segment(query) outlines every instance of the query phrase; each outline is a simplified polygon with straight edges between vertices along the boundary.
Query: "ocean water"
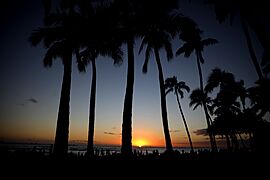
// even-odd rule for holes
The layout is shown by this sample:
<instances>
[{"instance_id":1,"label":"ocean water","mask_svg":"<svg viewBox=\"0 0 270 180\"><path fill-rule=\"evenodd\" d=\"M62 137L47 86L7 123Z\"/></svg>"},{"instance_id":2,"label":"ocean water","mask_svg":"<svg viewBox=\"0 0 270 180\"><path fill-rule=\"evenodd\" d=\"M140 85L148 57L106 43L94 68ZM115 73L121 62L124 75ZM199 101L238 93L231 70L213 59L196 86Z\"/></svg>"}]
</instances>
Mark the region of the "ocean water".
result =
<instances>
[{"instance_id":1,"label":"ocean water","mask_svg":"<svg viewBox=\"0 0 270 180\"><path fill-rule=\"evenodd\" d=\"M53 148L53 144L30 143L29 143L0 143L0 151L12 151L10 152L19 151L23 151L27 152L31 151L44 152L45 154L49 154L51 153ZM116 145L95 145L94 148L94 153L97 155L103 155L116 154L120 153L121 147ZM144 147L133 147L133 152L135 152L141 154L153 153L154 152L162 153L165 151L165 147L154 147L146 146ZM84 155L86 152L87 145L85 144L69 144L68 151L70 153L74 153L80 155ZM191 149L188 147L174 147L174 150L177 150L182 153L190 152ZM206 147L204 148L194 148L195 151L202 150L208 150L210 149Z\"/></svg>"}]
</instances>

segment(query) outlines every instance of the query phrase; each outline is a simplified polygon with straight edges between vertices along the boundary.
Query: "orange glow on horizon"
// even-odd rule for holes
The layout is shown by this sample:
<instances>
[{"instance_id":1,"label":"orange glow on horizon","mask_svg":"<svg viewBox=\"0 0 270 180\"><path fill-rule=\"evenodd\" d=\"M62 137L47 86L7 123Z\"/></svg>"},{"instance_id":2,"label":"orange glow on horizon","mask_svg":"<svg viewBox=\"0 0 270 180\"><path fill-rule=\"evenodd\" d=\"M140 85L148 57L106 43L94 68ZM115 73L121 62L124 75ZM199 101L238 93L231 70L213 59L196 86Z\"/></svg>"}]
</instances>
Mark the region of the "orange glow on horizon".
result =
<instances>
[{"instance_id":1,"label":"orange glow on horizon","mask_svg":"<svg viewBox=\"0 0 270 180\"><path fill-rule=\"evenodd\" d=\"M134 140L133 145L139 147L141 147L149 145L149 143L144 139L137 139L139 140Z\"/></svg>"}]
</instances>

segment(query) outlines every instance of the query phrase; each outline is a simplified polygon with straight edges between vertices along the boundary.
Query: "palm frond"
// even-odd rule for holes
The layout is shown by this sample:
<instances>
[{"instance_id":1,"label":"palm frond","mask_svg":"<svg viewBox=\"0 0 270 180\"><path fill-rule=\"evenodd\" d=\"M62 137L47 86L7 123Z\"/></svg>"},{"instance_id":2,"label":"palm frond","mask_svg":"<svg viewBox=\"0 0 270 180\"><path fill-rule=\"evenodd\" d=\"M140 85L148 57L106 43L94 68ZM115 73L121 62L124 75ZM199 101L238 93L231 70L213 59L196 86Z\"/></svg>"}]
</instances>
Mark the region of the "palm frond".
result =
<instances>
[{"instance_id":1,"label":"palm frond","mask_svg":"<svg viewBox=\"0 0 270 180\"><path fill-rule=\"evenodd\" d=\"M195 105L197 107L193 109L195 109L202 103L205 98L204 95L205 94L201 91L203 90L198 89L194 89L196 90L193 90L190 96L190 101L189 106L191 107Z\"/></svg>"},{"instance_id":2,"label":"palm frond","mask_svg":"<svg viewBox=\"0 0 270 180\"><path fill-rule=\"evenodd\" d=\"M165 95L169 94L169 93L173 92L174 88L169 88L168 90L167 88Z\"/></svg>"},{"instance_id":3,"label":"palm frond","mask_svg":"<svg viewBox=\"0 0 270 180\"><path fill-rule=\"evenodd\" d=\"M176 76L174 76L172 77L166 78L165 83L165 88L171 88L175 87L177 83L177 79Z\"/></svg>"},{"instance_id":4,"label":"palm frond","mask_svg":"<svg viewBox=\"0 0 270 180\"><path fill-rule=\"evenodd\" d=\"M141 43L139 50L139 53L140 55L144 47L147 43L147 38L144 37Z\"/></svg>"},{"instance_id":5,"label":"palm frond","mask_svg":"<svg viewBox=\"0 0 270 180\"><path fill-rule=\"evenodd\" d=\"M207 93L211 93L214 89L215 88L219 86L220 81L222 77L223 72L220 70L222 69L216 68L215 69L214 68L208 78L207 83L205 87L205 92Z\"/></svg>"},{"instance_id":6,"label":"palm frond","mask_svg":"<svg viewBox=\"0 0 270 180\"><path fill-rule=\"evenodd\" d=\"M41 28L38 29L33 31L29 38L29 42L34 46L36 46L43 40L44 36L44 34Z\"/></svg>"},{"instance_id":7,"label":"palm frond","mask_svg":"<svg viewBox=\"0 0 270 180\"><path fill-rule=\"evenodd\" d=\"M218 40L217 40L213 38L208 38L201 41L202 46L206 46L213 45L218 43Z\"/></svg>"},{"instance_id":8,"label":"palm frond","mask_svg":"<svg viewBox=\"0 0 270 180\"><path fill-rule=\"evenodd\" d=\"M176 55L177 56L178 56L184 53L186 50L185 43L183 46L178 49L177 48Z\"/></svg>"},{"instance_id":9,"label":"palm frond","mask_svg":"<svg viewBox=\"0 0 270 180\"><path fill-rule=\"evenodd\" d=\"M178 87L182 89L185 89L189 94L190 90L189 85L188 87L184 81L180 81L178 84Z\"/></svg>"},{"instance_id":10,"label":"palm frond","mask_svg":"<svg viewBox=\"0 0 270 180\"><path fill-rule=\"evenodd\" d=\"M186 43L176 51L176 54L177 56L184 53L185 58L186 57L190 57L190 56L194 50L194 48L190 45L192 44Z\"/></svg>"},{"instance_id":11,"label":"palm frond","mask_svg":"<svg viewBox=\"0 0 270 180\"><path fill-rule=\"evenodd\" d=\"M51 45L53 43L60 40L63 40L62 35L63 37L63 32L61 28L57 27L53 28L41 28L34 30L32 34L30 35L29 40L33 46L34 46L38 45L43 39L43 42L46 48L49 48Z\"/></svg>"},{"instance_id":12,"label":"palm frond","mask_svg":"<svg viewBox=\"0 0 270 180\"><path fill-rule=\"evenodd\" d=\"M168 61L172 59L173 57L173 52L171 43L169 41L165 41L167 42L164 42L164 47L166 52L167 58Z\"/></svg>"},{"instance_id":13,"label":"palm frond","mask_svg":"<svg viewBox=\"0 0 270 180\"><path fill-rule=\"evenodd\" d=\"M151 55L152 49L148 44L145 54L145 60L143 66L142 71L144 74L147 73L148 69L148 63Z\"/></svg>"},{"instance_id":14,"label":"palm frond","mask_svg":"<svg viewBox=\"0 0 270 180\"><path fill-rule=\"evenodd\" d=\"M178 93L179 93L181 98L185 97L184 96L184 94L182 90L180 89L178 89Z\"/></svg>"},{"instance_id":15,"label":"palm frond","mask_svg":"<svg viewBox=\"0 0 270 180\"><path fill-rule=\"evenodd\" d=\"M53 58L54 59L58 57L63 58L65 53L65 42L61 41L63 42L57 42L52 45L48 50L46 53L44 58L43 61L45 67L51 67L52 65Z\"/></svg>"},{"instance_id":16,"label":"palm frond","mask_svg":"<svg viewBox=\"0 0 270 180\"><path fill-rule=\"evenodd\" d=\"M83 63L82 59L81 54L80 56L79 50L77 47L75 50L75 53L77 65L79 72L86 72L86 67L85 69L86 65Z\"/></svg>"},{"instance_id":17,"label":"palm frond","mask_svg":"<svg viewBox=\"0 0 270 180\"><path fill-rule=\"evenodd\" d=\"M121 65L123 61L123 52L121 48L117 48L112 51L112 55L111 56L114 61L114 64L117 65Z\"/></svg>"},{"instance_id":18,"label":"palm frond","mask_svg":"<svg viewBox=\"0 0 270 180\"><path fill-rule=\"evenodd\" d=\"M193 106L193 110L196 110L201 104L200 103L196 103L194 107Z\"/></svg>"},{"instance_id":19,"label":"palm frond","mask_svg":"<svg viewBox=\"0 0 270 180\"><path fill-rule=\"evenodd\" d=\"M195 21L188 17L183 16L180 16L176 17L174 21L175 21L175 24L178 24L179 28L180 28L181 32L186 32L191 31L191 30L196 28L197 24L196 25Z\"/></svg>"}]
</instances>

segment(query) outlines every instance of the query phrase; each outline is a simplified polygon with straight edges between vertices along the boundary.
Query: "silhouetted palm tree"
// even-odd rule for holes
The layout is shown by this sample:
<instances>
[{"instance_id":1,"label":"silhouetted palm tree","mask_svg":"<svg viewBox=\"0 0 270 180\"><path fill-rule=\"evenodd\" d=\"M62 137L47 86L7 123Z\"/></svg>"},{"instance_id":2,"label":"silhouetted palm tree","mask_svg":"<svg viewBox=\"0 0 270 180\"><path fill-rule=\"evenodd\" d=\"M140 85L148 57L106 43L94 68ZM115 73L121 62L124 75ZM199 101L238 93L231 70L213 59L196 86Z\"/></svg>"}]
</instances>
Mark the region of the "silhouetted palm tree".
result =
<instances>
[{"instance_id":1,"label":"silhouetted palm tree","mask_svg":"<svg viewBox=\"0 0 270 180\"><path fill-rule=\"evenodd\" d=\"M269 95L270 89L270 80L265 78L260 80L259 79L256 83L256 86L247 89L248 93L248 97L250 98L251 102L251 104L256 112L258 117L262 117L266 115L266 114L270 112L270 93Z\"/></svg>"},{"instance_id":2,"label":"silhouetted palm tree","mask_svg":"<svg viewBox=\"0 0 270 180\"><path fill-rule=\"evenodd\" d=\"M159 54L160 49L164 48L166 52L168 60L172 59L173 55L171 43L171 36L168 30L169 24L169 20L164 16L159 18L157 17L145 17L145 30L143 34L142 35L142 41L139 52L140 54L143 49L146 45L145 57L145 61L143 67L143 73L147 73L147 69L149 60L151 55L151 52L154 51L155 58L158 70L159 79L160 93L160 98L162 118L163 125L166 144L166 150L171 153L173 149L172 146L169 130L167 112L166 98L165 91L163 71L161 61Z\"/></svg>"},{"instance_id":3,"label":"silhouetted palm tree","mask_svg":"<svg viewBox=\"0 0 270 180\"><path fill-rule=\"evenodd\" d=\"M80 47L79 40L80 42L81 36L80 38L79 28L72 28L75 27L80 27L81 23L79 19L79 15L73 11L72 13L66 12L57 12L59 13L49 15L45 18L46 26L38 29L34 31L31 35L29 39L31 43L35 46L43 41L44 45L47 50L43 61L45 67L51 67L54 59L60 57L64 66L64 72L61 93L58 115L56 131L54 149L53 151L58 157L66 154L68 150L69 120L70 98L71 78L72 64L72 54L76 52Z\"/></svg>"},{"instance_id":4,"label":"silhouetted palm tree","mask_svg":"<svg viewBox=\"0 0 270 180\"><path fill-rule=\"evenodd\" d=\"M264 42L263 38L260 37L261 31L259 32L255 30L259 28L257 28L253 25L254 23L254 14L256 17L256 13L262 8L266 8L261 5L262 2L258 3L254 3L249 1L227 0L226 1L214 0L206 0L207 4L212 4L214 7L217 19L220 23L224 22L227 18L230 18L231 25L236 14L239 13L241 19L241 23L247 43L248 48L251 58L252 61L255 67L258 76L261 80L263 77L262 72L255 53L254 47L253 47L251 38L248 28L249 30L247 23L251 26L252 26L255 31L257 36L260 40L265 49L266 48L262 42ZM260 8L258 8L257 4L259 4Z\"/></svg>"},{"instance_id":5,"label":"silhouetted palm tree","mask_svg":"<svg viewBox=\"0 0 270 180\"><path fill-rule=\"evenodd\" d=\"M177 50L176 55L184 54L185 57L190 57L190 55L194 52L195 52L197 59L197 64L199 75L200 84L200 88L203 94L204 89L203 80L203 76L201 66L204 62L204 57L203 59L202 53L204 49L204 47L218 43L219 42L215 39L211 38L203 39L201 37L202 32L199 28L195 28L184 32L180 34L180 39L184 41L185 42L182 47L181 47ZM213 134L212 130L208 129L212 150L216 152L216 147L215 138ZM203 107L206 118L208 128L211 126L210 118L206 104L207 103L202 102L202 107ZM204 99L205 98L201 99L204 100Z\"/></svg>"},{"instance_id":6,"label":"silhouetted palm tree","mask_svg":"<svg viewBox=\"0 0 270 180\"><path fill-rule=\"evenodd\" d=\"M198 89L193 90L190 96L190 102L189 106L191 107L194 106L193 109L193 110L197 109L197 107L201 106L203 107L205 103L206 108L207 108L205 112L205 117L206 119L209 123L208 129L208 133L210 140L210 144L211 142L211 135L212 136L214 137L215 135L213 128L212 130L212 125L213 123L210 115L209 112L211 108L212 100L205 92L198 88ZM214 142L213 144L211 144L212 149L213 149L213 145L215 151L215 138L212 138L212 139Z\"/></svg>"},{"instance_id":7,"label":"silhouetted palm tree","mask_svg":"<svg viewBox=\"0 0 270 180\"><path fill-rule=\"evenodd\" d=\"M179 98L179 93L181 98L185 97L184 96L184 91L183 93L182 89L187 91L188 93L190 90L190 88L182 81L178 82L176 76L171 77L173 78L167 78L165 81L165 88L167 91L166 90L166 95L171 92L175 92L174 93L176 96L177 101L180 113L182 117L182 119L184 123L185 129L188 136L189 141L192 153L194 150L191 138L188 127L183 111L181 106Z\"/></svg>"},{"instance_id":8,"label":"silhouetted palm tree","mask_svg":"<svg viewBox=\"0 0 270 180\"><path fill-rule=\"evenodd\" d=\"M116 33L115 35L116 24L111 23L109 16L110 14L105 11L109 10L105 7L102 7L102 9L96 9L96 13L92 16L94 17L87 21L91 21L87 27L87 34L85 34L84 45L87 48L79 54L82 64L78 67L84 69L84 66L91 62L92 66L92 79L90 95L89 114L89 122L88 137L87 154L91 157L94 153L93 147L94 139L94 131L95 115L96 93L96 60L98 56L107 56L113 58L114 64L118 64L122 63L122 59L123 53L121 49L121 42L115 39Z\"/></svg>"},{"instance_id":9,"label":"silhouetted palm tree","mask_svg":"<svg viewBox=\"0 0 270 180\"><path fill-rule=\"evenodd\" d=\"M227 142L228 149L230 150L231 146L229 137L230 137L235 148L238 148L238 142L236 136L241 125L238 120L238 116L242 113L238 99L239 98L242 104L243 109L245 109L245 101L246 95L245 93L244 82L242 81L237 82L233 74L228 72L223 71L218 68L214 68L208 78L208 82L205 88L206 93L211 93L214 89L219 88L217 95L213 102L212 109L213 107L213 113L216 117L214 123L215 130L220 134L225 135Z\"/></svg>"},{"instance_id":10,"label":"silhouetted palm tree","mask_svg":"<svg viewBox=\"0 0 270 180\"><path fill-rule=\"evenodd\" d=\"M121 151L122 155L128 156L132 155L132 110L133 102L134 80L134 46L136 35L136 24L137 26L136 20L137 16L136 7L137 3L133 0L116 0L113 5L113 12L116 17L116 22L120 25L118 30L119 34L119 38L126 44L127 48L128 60L126 88L123 111L122 130L122 138Z\"/></svg>"},{"instance_id":11,"label":"silhouetted palm tree","mask_svg":"<svg viewBox=\"0 0 270 180\"><path fill-rule=\"evenodd\" d=\"M134 46L135 40L138 35L138 31L143 27L141 22L144 18L145 12L147 12L151 9L153 4L155 4L155 9L160 12L166 12L177 4L177 0L173 0L168 2L157 2L153 0L143 1L145 0L116 0L112 5L113 13L119 25L119 29L118 30L119 34L119 38L127 45L128 63L127 73L126 90L124 101L123 117L122 128L122 140L121 153L128 156L132 154L132 106L133 102L134 80Z\"/></svg>"},{"instance_id":12,"label":"silhouetted palm tree","mask_svg":"<svg viewBox=\"0 0 270 180\"><path fill-rule=\"evenodd\" d=\"M108 47L108 43L106 47L106 43L100 39L99 38L100 43L95 45L96 42L93 41L92 47L85 50L80 54L83 59L85 65L91 62L92 66L92 79L90 95L89 116L89 124L88 135L87 154L91 157L94 153L93 147L94 139L94 132L95 114L96 94L96 58L100 55L105 56L109 56L113 58L115 64L118 64L122 62L122 54L123 54L120 48L120 46L117 47L117 45L115 46Z\"/></svg>"}]
</instances>

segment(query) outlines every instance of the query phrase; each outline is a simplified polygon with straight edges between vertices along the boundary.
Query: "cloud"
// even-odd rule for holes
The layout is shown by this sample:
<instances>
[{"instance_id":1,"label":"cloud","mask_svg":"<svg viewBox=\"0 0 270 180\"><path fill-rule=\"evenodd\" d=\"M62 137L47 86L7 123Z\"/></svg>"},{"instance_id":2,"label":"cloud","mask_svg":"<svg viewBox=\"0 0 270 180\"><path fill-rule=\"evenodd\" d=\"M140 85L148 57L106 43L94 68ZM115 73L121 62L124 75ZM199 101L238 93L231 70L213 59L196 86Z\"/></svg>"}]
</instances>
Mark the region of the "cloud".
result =
<instances>
[{"instance_id":1,"label":"cloud","mask_svg":"<svg viewBox=\"0 0 270 180\"><path fill-rule=\"evenodd\" d=\"M205 136L208 136L207 129L197 129L197 130L193 132L197 135Z\"/></svg>"},{"instance_id":2,"label":"cloud","mask_svg":"<svg viewBox=\"0 0 270 180\"><path fill-rule=\"evenodd\" d=\"M180 130L170 130L171 133L176 133L180 132Z\"/></svg>"},{"instance_id":3,"label":"cloud","mask_svg":"<svg viewBox=\"0 0 270 180\"><path fill-rule=\"evenodd\" d=\"M25 101L32 103L36 103L34 104L38 103L38 100L34 98L28 98L30 99L25 99Z\"/></svg>"},{"instance_id":4,"label":"cloud","mask_svg":"<svg viewBox=\"0 0 270 180\"><path fill-rule=\"evenodd\" d=\"M107 132L104 132L104 134L109 135L120 136L122 134L120 133Z\"/></svg>"},{"instance_id":5,"label":"cloud","mask_svg":"<svg viewBox=\"0 0 270 180\"><path fill-rule=\"evenodd\" d=\"M19 103L15 105L19 106L25 106L25 104L23 103Z\"/></svg>"},{"instance_id":6,"label":"cloud","mask_svg":"<svg viewBox=\"0 0 270 180\"><path fill-rule=\"evenodd\" d=\"M112 127L113 130L118 129L116 127Z\"/></svg>"}]
</instances>

